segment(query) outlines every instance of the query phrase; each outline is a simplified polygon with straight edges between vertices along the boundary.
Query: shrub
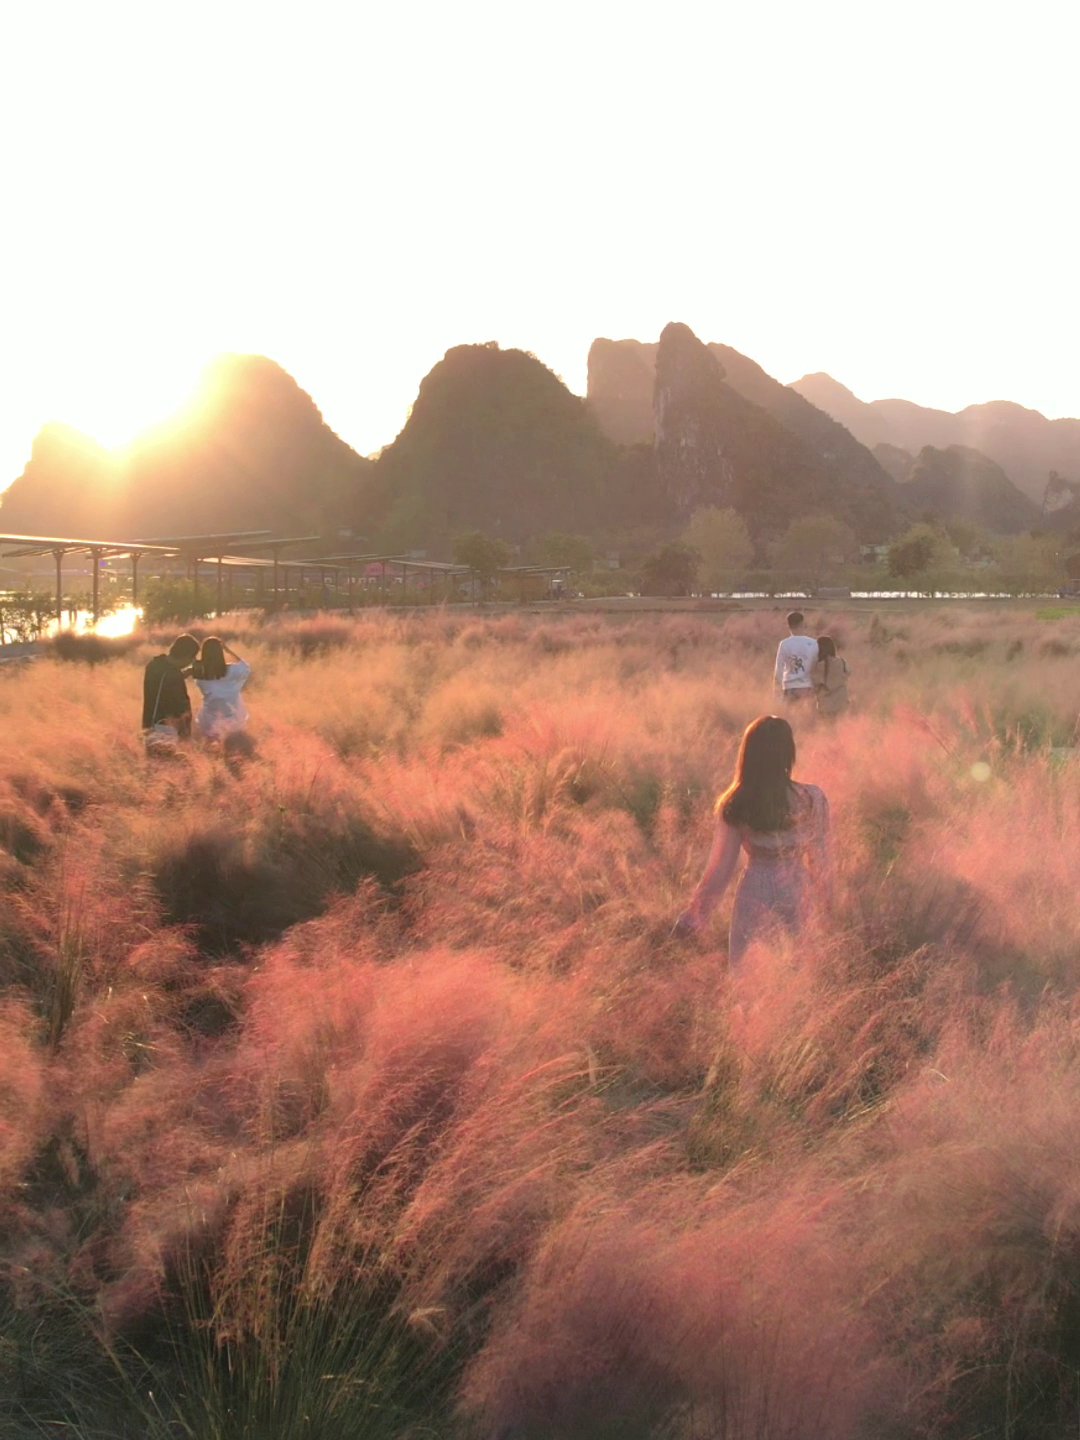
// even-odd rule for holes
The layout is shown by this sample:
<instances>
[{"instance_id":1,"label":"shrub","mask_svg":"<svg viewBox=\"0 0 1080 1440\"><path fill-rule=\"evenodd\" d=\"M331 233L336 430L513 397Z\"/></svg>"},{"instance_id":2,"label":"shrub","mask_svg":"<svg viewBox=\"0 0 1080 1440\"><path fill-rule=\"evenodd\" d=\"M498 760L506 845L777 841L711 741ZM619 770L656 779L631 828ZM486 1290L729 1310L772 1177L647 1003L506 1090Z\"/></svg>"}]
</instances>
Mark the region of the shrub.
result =
<instances>
[{"instance_id":1,"label":"shrub","mask_svg":"<svg viewBox=\"0 0 1080 1440\"><path fill-rule=\"evenodd\" d=\"M105 637L92 633L79 633L72 631L61 631L49 642L48 651L57 658L64 661L84 662L92 666L124 655L138 644L137 637Z\"/></svg>"},{"instance_id":2,"label":"shrub","mask_svg":"<svg viewBox=\"0 0 1080 1440\"><path fill-rule=\"evenodd\" d=\"M158 625L173 622L183 625L193 620L211 615L214 609L214 600L204 584L197 593L191 581L174 578L151 578L141 590L140 603L145 623L149 625Z\"/></svg>"}]
</instances>

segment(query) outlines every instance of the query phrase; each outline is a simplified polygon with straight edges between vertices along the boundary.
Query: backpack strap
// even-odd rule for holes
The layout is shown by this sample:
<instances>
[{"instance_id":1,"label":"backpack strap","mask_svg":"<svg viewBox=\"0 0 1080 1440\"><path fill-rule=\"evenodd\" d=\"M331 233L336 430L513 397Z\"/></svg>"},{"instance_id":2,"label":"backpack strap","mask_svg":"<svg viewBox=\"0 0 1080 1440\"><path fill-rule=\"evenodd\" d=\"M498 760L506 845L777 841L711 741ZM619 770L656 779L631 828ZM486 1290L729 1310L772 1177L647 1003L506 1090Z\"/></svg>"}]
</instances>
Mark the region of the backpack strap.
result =
<instances>
[{"instance_id":1,"label":"backpack strap","mask_svg":"<svg viewBox=\"0 0 1080 1440\"><path fill-rule=\"evenodd\" d=\"M164 673L162 673L156 698L149 729L157 723L158 715L158 709L164 681Z\"/></svg>"}]
</instances>

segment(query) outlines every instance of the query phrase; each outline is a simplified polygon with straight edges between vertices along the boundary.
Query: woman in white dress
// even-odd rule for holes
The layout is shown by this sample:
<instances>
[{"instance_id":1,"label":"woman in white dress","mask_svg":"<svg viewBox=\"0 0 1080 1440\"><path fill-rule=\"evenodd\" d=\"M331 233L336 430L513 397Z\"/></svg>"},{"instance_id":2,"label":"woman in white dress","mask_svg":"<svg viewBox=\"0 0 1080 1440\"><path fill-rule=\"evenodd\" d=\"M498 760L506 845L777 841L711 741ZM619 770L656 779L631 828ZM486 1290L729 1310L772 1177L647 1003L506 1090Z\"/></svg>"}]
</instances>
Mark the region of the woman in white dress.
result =
<instances>
[{"instance_id":1,"label":"woman in white dress","mask_svg":"<svg viewBox=\"0 0 1080 1440\"><path fill-rule=\"evenodd\" d=\"M216 637L209 637L203 643L198 663L193 669L193 678L204 700L195 722L196 729L203 739L224 741L243 732L249 717L241 693L251 674L251 666Z\"/></svg>"}]
</instances>

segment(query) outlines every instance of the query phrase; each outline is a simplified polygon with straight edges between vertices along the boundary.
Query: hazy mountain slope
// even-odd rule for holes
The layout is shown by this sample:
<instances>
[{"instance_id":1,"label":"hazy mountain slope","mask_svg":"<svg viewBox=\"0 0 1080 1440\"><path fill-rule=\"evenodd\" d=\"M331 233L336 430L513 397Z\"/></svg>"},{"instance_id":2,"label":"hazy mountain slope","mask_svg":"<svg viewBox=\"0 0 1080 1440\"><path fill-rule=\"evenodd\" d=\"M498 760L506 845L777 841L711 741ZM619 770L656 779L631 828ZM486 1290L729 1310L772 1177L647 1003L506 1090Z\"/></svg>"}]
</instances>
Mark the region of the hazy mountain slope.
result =
<instances>
[{"instance_id":1,"label":"hazy mountain slope","mask_svg":"<svg viewBox=\"0 0 1080 1440\"><path fill-rule=\"evenodd\" d=\"M708 347L724 366L726 382L747 399L764 408L794 434L798 435L825 460L839 469L846 483L861 482L871 485L887 484L887 474L868 448L845 427L825 411L770 375L760 365L729 346L712 342Z\"/></svg>"},{"instance_id":2,"label":"hazy mountain slope","mask_svg":"<svg viewBox=\"0 0 1080 1440\"><path fill-rule=\"evenodd\" d=\"M631 340L612 340L598 337L591 345L588 358L587 402L602 432L615 443L626 445L654 441L653 403L657 345Z\"/></svg>"},{"instance_id":3,"label":"hazy mountain slope","mask_svg":"<svg viewBox=\"0 0 1080 1440\"><path fill-rule=\"evenodd\" d=\"M357 523L364 511L373 467L327 427L313 401L282 368L264 357L228 355L208 366L194 400L172 419L143 433L128 446L111 453L62 426L47 426L37 438L29 464L0 500L0 528L7 532L130 537L265 528L281 531L321 533Z\"/></svg>"},{"instance_id":4,"label":"hazy mountain slope","mask_svg":"<svg viewBox=\"0 0 1080 1440\"><path fill-rule=\"evenodd\" d=\"M86 536L108 535L124 514L117 466L112 453L84 434L60 423L45 424L33 441L31 457L24 470L0 496L0 529L6 533Z\"/></svg>"},{"instance_id":5,"label":"hazy mountain slope","mask_svg":"<svg viewBox=\"0 0 1080 1440\"><path fill-rule=\"evenodd\" d=\"M899 447L883 443L875 446L872 453L880 465L898 482L906 481L915 463L915 457L909 452Z\"/></svg>"},{"instance_id":6,"label":"hazy mountain slope","mask_svg":"<svg viewBox=\"0 0 1080 1440\"><path fill-rule=\"evenodd\" d=\"M638 522L641 516L665 508L649 468L627 466L627 454L603 434L584 400L572 394L557 376L529 353L492 344L456 346L425 376L403 432L378 456L376 475L382 510L382 542L390 547L401 544L441 545L464 530L481 529L515 542L549 530L592 533Z\"/></svg>"},{"instance_id":7,"label":"hazy mountain slope","mask_svg":"<svg viewBox=\"0 0 1080 1440\"><path fill-rule=\"evenodd\" d=\"M965 518L997 534L1018 533L1036 526L1040 518L1039 507L1013 484L1002 468L975 450L957 446L941 450L926 445L920 452L907 479L900 486L901 501L912 514L927 511L940 516Z\"/></svg>"},{"instance_id":8,"label":"hazy mountain slope","mask_svg":"<svg viewBox=\"0 0 1080 1440\"><path fill-rule=\"evenodd\" d=\"M911 448L895 435L887 420L852 392L823 372L805 375L789 387L842 424L863 444L871 448L881 444L889 444L902 448ZM917 451L922 445L912 447Z\"/></svg>"},{"instance_id":9,"label":"hazy mountain slope","mask_svg":"<svg viewBox=\"0 0 1080 1440\"><path fill-rule=\"evenodd\" d=\"M758 535L781 533L793 517L818 512L832 513L850 524L866 539L886 536L894 523L890 480L875 484L843 473L841 467L829 461L760 406L748 400L725 380L724 366L685 324L668 324L657 348L654 405L657 469L665 493L683 519L703 505L734 506Z\"/></svg>"},{"instance_id":10,"label":"hazy mountain slope","mask_svg":"<svg viewBox=\"0 0 1080 1440\"><path fill-rule=\"evenodd\" d=\"M895 399L863 402L829 376L821 373L804 376L789 387L838 420L866 445L890 444L917 454L926 444L942 450L957 445L979 451L1004 469L1016 486L1040 504L1050 470L1080 481L1080 419L1048 419L1040 413L1003 400L970 406L955 414Z\"/></svg>"}]
</instances>

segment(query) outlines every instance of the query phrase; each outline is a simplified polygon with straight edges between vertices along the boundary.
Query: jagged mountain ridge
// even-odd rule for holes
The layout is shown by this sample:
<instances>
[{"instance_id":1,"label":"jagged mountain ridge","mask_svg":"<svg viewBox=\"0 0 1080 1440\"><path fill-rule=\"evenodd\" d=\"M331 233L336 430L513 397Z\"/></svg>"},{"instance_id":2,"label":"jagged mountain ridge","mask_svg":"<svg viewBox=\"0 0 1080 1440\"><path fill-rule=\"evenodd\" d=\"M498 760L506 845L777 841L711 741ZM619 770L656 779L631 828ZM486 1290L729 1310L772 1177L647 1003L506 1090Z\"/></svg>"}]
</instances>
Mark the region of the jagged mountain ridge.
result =
<instances>
[{"instance_id":1,"label":"jagged mountain ridge","mask_svg":"<svg viewBox=\"0 0 1080 1440\"><path fill-rule=\"evenodd\" d=\"M831 513L853 525L865 539L883 539L893 525L893 481L871 454L836 423L729 346L705 345L684 325L669 325L657 345L630 340L596 339L589 352L588 403L607 436L622 443L655 442L660 476L669 497L683 516L696 504L730 504L744 515L754 532L762 535L780 532L792 518L815 511Z\"/></svg>"},{"instance_id":2,"label":"jagged mountain ridge","mask_svg":"<svg viewBox=\"0 0 1080 1440\"><path fill-rule=\"evenodd\" d=\"M1023 493L1040 505L1051 469L1071 479L1080 481L1080 419L1049 419L1038 412L1004 400L969 406L956 413L919 406L906 400L890 399L865 402L829 375L820 372L804 376L789 387L848 428L859 441L872 448L885 444L917 454L926 444L943 451L954 445L978 451L1000 467Z\"/></svg>"},{"instance_id":3,"label":"jagged mountain ridge","mask_svg":"<svg viewBox=\"0 0 1080 1440\"><path fill-rule=\"evenodd\" d=\"M907 508L913 513L927 510L944 517L965 519L997 534L1015 534L1038 526L1040 519L1040 508L1013 484L1003 469L978 451L959 446L951 446L945 450L924 446L900 486Z\"/></svg>"},{"instance_id":4,"label":"jagged mountain ridge","mask_svg":"<svg viewBox=\"0 0 1080 1440\"><path fill-rule=\"evenodd\" d=\"M711 342L705 348L723 369L723 381L737 396L766 413L803 445L789 446L772 435L778 452L783 450L798 474L813 474L815 491L827 511L838 507L821 475L822 468L830 473L841 496L891 494L891 474L845 428L731 346ZM606 435L622 444L655 440L654 395L658 346L637 340L600 340L589 348L588 402ZM729 399L733 425L763 431L763 419ZM877 508L865 500L857 502L857 508Z\"/></svg>"},{"instance_id":5,"label":"jagged mountain ridge","mask_svg":"<svg viewBox=\"0 0 1080 1440\"><path fill-rule=\"evenodd\" d=\"M262 527L292 533L324 533L355 524L364 511L373 468L327 426L312 398L278 364L261 356L224 355L206 369L192 402L170 419L143 432L128 445L111 452L66 426L46 425L35 440L29 464L0 498L0 526L8 533L135 536L209 533Z\"/></svg>"}]
</instances>

